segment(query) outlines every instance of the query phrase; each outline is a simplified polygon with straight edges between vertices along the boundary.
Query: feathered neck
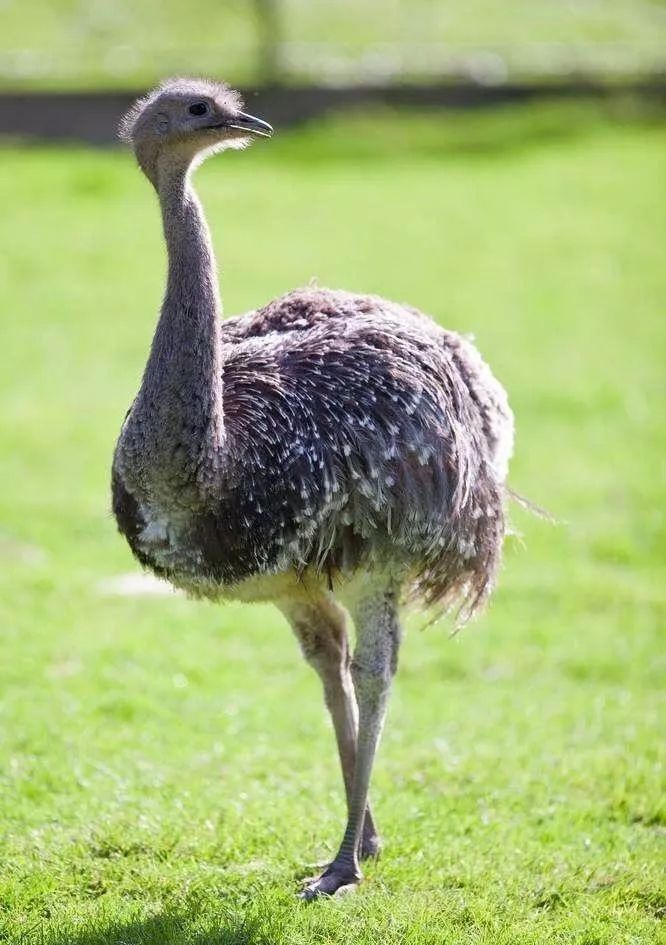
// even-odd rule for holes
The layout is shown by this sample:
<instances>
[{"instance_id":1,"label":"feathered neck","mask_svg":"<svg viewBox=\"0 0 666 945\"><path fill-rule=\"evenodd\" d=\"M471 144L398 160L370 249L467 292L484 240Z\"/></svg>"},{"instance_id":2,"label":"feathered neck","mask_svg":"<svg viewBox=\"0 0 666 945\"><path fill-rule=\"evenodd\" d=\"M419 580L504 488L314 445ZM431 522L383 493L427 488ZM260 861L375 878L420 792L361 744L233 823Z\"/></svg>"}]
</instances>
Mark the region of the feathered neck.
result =
<instances>
[{"instance_id":1,"label":"feathered neck","mask_svg":"<svg viewBox=\"0 0 666 945\"><path fill-rule=\"evenodd\" d=\"M178 488L184 483L195 484L205 492L209 482L215 480L222 450L224 431L222 407L222 365L220 327L221 309L214 252L203 211L191 184L189 166L159 166L155 183L161 206L168 257L167 283L160 316L136 405L151 455L151 464Z\"/></svg>"}]
</instances>

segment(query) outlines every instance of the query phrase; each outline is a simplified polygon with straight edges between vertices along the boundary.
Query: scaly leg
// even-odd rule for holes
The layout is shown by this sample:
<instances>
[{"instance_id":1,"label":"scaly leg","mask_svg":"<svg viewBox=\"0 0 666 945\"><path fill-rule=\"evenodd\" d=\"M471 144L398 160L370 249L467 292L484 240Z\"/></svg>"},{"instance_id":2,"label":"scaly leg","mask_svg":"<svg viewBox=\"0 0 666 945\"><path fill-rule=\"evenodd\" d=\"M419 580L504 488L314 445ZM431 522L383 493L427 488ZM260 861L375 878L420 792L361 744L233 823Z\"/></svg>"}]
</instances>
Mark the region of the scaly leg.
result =
<instances>
[{"instance_id":1,"label":"scaly leg","mask_svg":"<svg viewBox=\"0 0 666 945\"><path fill-rule=\"evenodd\" d=\"M321 875L306 887L301 896L309 900L321 895L331 895L343 887L357 884L362 877L359 865L358 850L363 828L371 772L385 716L391 681L397 667L400 632L395 591L384 584L368 587L353 605L352 612L356 627L357 643L351 667L358 703L359 717L356 763L350 796L348 821L340 847L333 861Z\"/></svg>"},{"instance_id":2,"label":"scaly leg","mask_svg":"<svg viewBox=\"0 0 666 945\"><path fill-rule=\"evenodd\" d=\"M351 675L345 611L333 601L323 595L313 596L296 600L280 601L278 605L292 626L306 660L316 671L322 680L325 701L333 722L344 783L348 809L350 805L356 755L358 712ZM359 852L360 860L379 854L380 842L369 805L366 806Z\"/></svg>"}]
</instances>

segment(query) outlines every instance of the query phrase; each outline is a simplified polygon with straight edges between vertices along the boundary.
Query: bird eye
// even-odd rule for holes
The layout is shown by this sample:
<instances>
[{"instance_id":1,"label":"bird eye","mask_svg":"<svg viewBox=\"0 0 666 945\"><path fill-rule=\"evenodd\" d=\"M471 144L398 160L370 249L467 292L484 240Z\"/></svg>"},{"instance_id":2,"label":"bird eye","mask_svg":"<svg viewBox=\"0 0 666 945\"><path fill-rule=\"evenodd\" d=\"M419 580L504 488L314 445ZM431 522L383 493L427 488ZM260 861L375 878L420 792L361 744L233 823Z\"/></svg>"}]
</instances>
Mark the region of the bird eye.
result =
<instances>
[{"instance_id":1,"label":"bird eye","mask_svg":"<svg viewBox=\"0 0 666 945\"><path fill-rule=\"evenodd\" d=\"M208 111L208 105L203 102L199 102L189 106L188 112L192 115L197 116L201 116L205 115Z\"/></svg>"}]
</instances>

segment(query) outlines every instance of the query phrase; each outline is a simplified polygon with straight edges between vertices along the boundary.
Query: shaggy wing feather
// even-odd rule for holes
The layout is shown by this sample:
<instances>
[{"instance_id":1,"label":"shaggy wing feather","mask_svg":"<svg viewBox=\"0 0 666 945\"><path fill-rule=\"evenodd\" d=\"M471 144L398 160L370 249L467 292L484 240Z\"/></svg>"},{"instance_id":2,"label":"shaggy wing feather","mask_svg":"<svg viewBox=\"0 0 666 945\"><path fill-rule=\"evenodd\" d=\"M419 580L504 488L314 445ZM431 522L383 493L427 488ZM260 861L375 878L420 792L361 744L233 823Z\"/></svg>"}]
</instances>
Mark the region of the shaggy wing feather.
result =
<instances>
[{"instance_id":1,"label":"shaggy wing feather","mask_svg":"<svg viewBox=\"0 0 666 945\"><path fill-rule=\"evenodd\" d=\"M365 563L397 565L412 573L414 592L431 604L450 604L456 597L470 613L491 589L503 539L502 476L511 426L505 395L473 347L458 335L442 331L420 313L376 298L310 289L292 293L249 315L225 322L224 407L229 463L223 498L201 526L220 581L236 581L256 572L308 567L327 571L331 578Z\"/></svg>"},{"instance_id":2,"label":"shaggy wing feather","mask_svg":"<svg viewBox=\"0 0 666 945\"><path fill-rule=\"evenodd\" d=\"M195 593L217 596L226 588L258 575L307 570L327 574L330 584L362 566L390 568L408 578L412 594L438 608L458 603L463 619L471 614L492 589L504 535L504 481L512 440L512 419L504 392L469 341L441 329L417 311L374 297L311 288L293 292L248 315L225 321L222 327L224 460L218 489L196 501L176 496L171 510L152 510L134 501L118 470L114 470L114 512L139 561Z\"/></svg>"}]
</instances>

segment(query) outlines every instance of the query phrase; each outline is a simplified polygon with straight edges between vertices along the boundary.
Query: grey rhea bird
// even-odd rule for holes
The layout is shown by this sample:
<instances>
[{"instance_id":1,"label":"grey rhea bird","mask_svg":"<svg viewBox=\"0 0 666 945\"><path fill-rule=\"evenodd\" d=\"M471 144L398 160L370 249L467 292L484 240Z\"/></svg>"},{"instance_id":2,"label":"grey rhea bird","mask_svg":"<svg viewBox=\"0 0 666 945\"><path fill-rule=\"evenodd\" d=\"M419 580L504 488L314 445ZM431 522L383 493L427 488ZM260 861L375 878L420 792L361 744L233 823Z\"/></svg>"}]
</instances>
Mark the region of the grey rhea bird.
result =
<instances>
[{"instance_id":1,"label":"grey rhea bird","mask_svg":"<svg viewBox=\"0 0 666 945\"><path fill-rule=\"evenodd\" d=\"M140 389L123 423L112 465L113 510L119 527L141 564L195 596L273 602L292 626L305 657L320 676L336 736L349 813L341 844L331 863L300 892L306 900L360 882L359 860L378 854L380 843L367 790L401 640L399 608L410 599L436 611L455 607L462 621L479 609L493 587L503 544L505 483L514 427L505 392L468 339L439 327L416 309L378 297L310 287L293 291L244 316L222 320L215 261L208 229L191 181L191 170L211 153L272 134L269 124L244 112L240 96L225 85L205 80L171 79L137 102L125 117L120 130L159 197L168 256L168 277L161 311ZM356 642L352 658L347 635L347 617L355 624Z\"/></svg>"}]
</instances>

